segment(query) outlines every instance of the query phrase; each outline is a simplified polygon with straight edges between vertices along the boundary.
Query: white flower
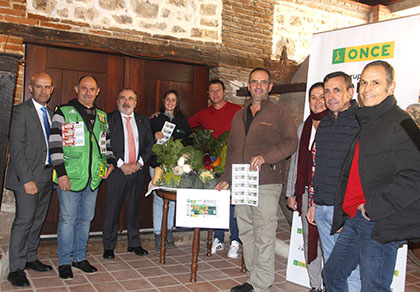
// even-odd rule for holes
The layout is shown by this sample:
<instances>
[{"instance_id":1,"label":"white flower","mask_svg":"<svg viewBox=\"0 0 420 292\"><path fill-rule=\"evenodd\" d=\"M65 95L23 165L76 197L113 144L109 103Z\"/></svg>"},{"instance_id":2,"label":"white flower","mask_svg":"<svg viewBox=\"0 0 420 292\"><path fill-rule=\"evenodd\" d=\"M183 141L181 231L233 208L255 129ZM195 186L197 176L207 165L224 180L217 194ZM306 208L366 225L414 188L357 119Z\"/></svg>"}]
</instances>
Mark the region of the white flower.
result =
<instances>
[{"instance_id":1,"label":"white flower","mask_svg":"<svg viewBox=\"0 0 420 292\"><path fill-rule=\"evenodd\" d=\"M179 166L174 167L173 171L174 175L182 176L181 175L183 174L184 170L183 171L183 166L181 166L177 165Z\"/></svg>"},{"instance_id":2,"label":"white flower","mask_svg":"<svg viewBox=\"0 0 420 292\"><path fill-rule=\"evenodd\" d=\"M185 162L185 159L182 155L178 160L177 165L180 166L184 166Z\"/></svg>"},{"instance_id":3,"label":"white flower","mask_svg":"<svg viewBox=\"0 0 420 292\"><path fill-rule=\"evenodd\" d=\"M192 170L192 169L191 165L187 164L184 164L183 167L183 172L187 174L191 172Z\"/></svg>"}]
</instances>

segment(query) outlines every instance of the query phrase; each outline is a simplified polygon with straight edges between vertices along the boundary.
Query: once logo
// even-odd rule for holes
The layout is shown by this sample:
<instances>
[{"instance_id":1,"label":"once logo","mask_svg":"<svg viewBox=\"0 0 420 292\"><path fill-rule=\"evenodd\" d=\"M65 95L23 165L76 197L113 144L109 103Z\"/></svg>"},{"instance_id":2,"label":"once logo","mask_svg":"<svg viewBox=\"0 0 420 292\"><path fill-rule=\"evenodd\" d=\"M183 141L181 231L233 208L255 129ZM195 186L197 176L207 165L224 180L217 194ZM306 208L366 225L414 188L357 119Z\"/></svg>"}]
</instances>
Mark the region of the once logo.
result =
<instances>
[{"instance_id":1,"label":"once logo","mask_svg":"<svg viewBox=\"0 0 420 292\"><path fill-rule=\"evenodd\" d=\"M334 49L332 57L332 64L335 64L351 62L357 62L371 60L380 59L393 58L394 54L394 41L390 42L371 44L344 48Z\"/></svg>"},{"instance_id":2,"label":"once logo","mask_svg":"<svg viewBox=\"0 0 420 292\"><path fill-rule=\"evenodd\" d=\"M293 265L304 268L308 268L307 267L306 263L298 260L293 260Z\"/></svg>"}]
</instances>

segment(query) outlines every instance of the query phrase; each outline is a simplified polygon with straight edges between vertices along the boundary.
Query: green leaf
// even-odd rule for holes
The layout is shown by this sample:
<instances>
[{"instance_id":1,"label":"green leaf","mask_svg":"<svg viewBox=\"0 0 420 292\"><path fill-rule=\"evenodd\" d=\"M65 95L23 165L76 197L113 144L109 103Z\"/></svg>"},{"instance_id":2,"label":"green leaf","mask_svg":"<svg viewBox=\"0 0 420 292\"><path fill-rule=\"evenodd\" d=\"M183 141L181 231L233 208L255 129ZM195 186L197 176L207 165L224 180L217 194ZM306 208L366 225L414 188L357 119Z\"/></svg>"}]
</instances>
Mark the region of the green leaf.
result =
<instances>
[{"instance_id":1,"label":"green leaf","mask_svg":"<svg viewBox=\"0 0 420 292\"><path fill-rule=\"evenodd\" d=\"M181 152L184 147L181 141L183 141L181 139L173 140L175 139L171 138L164 144L154 144L152 148L152 150L155 155L157 159L157 162L163 165L165 165L166 169L171 169L178 164L176 163L181 155Z\"/></svg>"}]
</instances>

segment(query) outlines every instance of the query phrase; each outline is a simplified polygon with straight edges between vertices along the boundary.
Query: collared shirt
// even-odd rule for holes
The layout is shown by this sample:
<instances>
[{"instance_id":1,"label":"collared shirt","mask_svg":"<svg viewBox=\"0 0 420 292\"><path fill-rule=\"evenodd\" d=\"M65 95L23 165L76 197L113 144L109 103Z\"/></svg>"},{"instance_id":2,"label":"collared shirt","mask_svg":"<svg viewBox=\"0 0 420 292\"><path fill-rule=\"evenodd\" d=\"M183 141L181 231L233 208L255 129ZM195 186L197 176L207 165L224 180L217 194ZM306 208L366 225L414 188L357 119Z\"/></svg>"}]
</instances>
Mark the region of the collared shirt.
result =
<instances>
[{"instance_id":1,"label":"collared shirt","mask_svg":"<svg viewBox=\"0 0 420 292\"><path fill-rule=\"evenodd\" d=\"M32 98L33 103L35 107L39 119L44 135L44 137L47 149L47 153L46 158L45 165L49 165L49 161L48 156L49 158L48 140L44 123L43 110L42 112L41 108L45 108L47 107L40 104L34 99ZM48 109L47 111L47 115L50 126L51 128L51 118L48 113Z\"/></svg>"},{"instance_id":2,"label":"collared shirt","mask_svg":"<svg viewBox=\"0 0 420 292\"><path fill-rule=\"evenodd\" d=\"M130 124L132 129L135 142L136 153L136 157L139 157L138 161L143 167L144 163L144 162L141 156L139 156L139 138L137 125L135 119L134 112L130 114L132 115L126 115L122 113L120 113L121 115L123 127L124 135L124 161L120 158L117 162L117 166L120 167L125 163L128 164L129 162L129 149L128 140L127 127L126 123L127 121L125 117L130 117Z\"/></svg>"}]
</instances>

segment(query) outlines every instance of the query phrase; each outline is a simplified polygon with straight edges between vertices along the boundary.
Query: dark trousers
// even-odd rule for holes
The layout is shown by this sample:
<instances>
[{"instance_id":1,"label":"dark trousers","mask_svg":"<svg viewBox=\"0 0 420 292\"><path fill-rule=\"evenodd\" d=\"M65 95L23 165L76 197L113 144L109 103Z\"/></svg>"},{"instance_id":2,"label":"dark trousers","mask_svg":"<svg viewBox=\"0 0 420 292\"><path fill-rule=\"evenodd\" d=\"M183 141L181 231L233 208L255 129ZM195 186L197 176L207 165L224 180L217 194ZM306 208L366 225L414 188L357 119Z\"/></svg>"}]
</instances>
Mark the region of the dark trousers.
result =
<instances>
[{"instance_id":1,"label":"dark trousers","mask_svg":"<svg viewBox=\"0 0 420 292\"><path fill-rule=\"evenodd\" d=\"M21 269L24 269L26 262L31 262L37 260L37 251L40 239L40 233L46 217L53 189L52 181L42 186L38 186L39 192L34 195L30 195L23 191L14 191L16 203L16 216L13 223L11 231L9 253L9 262L10 271L14 272Z\"/></svg>"},{"instance_id":2,"label":"dark trousers","mask_svg":"<svg viewBox=\"0 0 420 292\"><path fill-rule=\"evenodd\" d=\"M103 245L105 250L113 250L117 244L119 223L120 211L125 201L126 203L128 242L128 247L136 247L140 246L139 224L139 212L140 200L145 177L143 170L141 170L131 175L126 176L120 169L116 169L110 176L107 181L107 185L106 204L103 229Z\"/></svg>"},{"instance_id":3,"label":"dark trousers","mask_svg":"<svg viewBox=\"0 0 420 292\"><path fill-rule=\"evenodd\" d=\"M235 214L235 205L230 205L230 212L229 229L231 234L230 235L230 244L233 241L241 242L239 238L239 233L237 225L237 222ZM225 237L225 230L223 229L214 229L214 238L216 238L220 240L218 241L224 243Z\"/></svg>"}]
</instances>

